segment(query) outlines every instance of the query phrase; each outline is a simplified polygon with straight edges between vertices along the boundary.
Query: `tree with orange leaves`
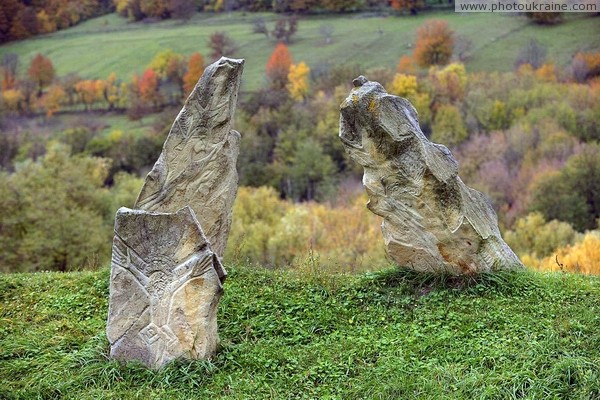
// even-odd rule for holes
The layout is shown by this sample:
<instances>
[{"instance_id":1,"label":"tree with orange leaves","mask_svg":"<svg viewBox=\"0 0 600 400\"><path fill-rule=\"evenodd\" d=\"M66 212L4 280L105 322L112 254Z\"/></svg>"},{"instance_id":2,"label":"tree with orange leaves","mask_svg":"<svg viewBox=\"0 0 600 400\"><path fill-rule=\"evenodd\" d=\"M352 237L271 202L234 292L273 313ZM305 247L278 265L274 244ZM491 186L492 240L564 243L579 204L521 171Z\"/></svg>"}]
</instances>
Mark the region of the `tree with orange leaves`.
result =
<instances>
[{"instance_id":1,"label":"tree with orange leaves","mask_svg":"<svg viewBox=\"0 0 600 400\"><path fill-rule=\"evenodd\" d=\"M288 48L284 43L280 42L275 48L266 65L266 74L273 87L279 89L284 88L288 82L288 76L292 62L292 58Z\"/></svg>"},{"instance_id":2,"label":"tree with orange leaves","mask_svg":"<svg viewBox=\"0 0 600 400\"><path fill-rule=\"evenodd\" d=\"M454 33L449 27L447 22L443 20L432 19L427 21L418 28L417 33L417 40L413 56L414 60L422 67L428 67L434 65L446 65L450 60L453 53L454 37Z\"/></svg>"},{"instance_id":3,"label":"tree with orange leaves","mask_svg":"<svg viewBox=\"0 0 600 400\"><path fill-rule=\"evenodd\" d=\"M143 74L139 80L138 85L139 90L140 98L145 103L154 105L155 107L159 105L160 101L159 86L159 81L158 77L155 72L151 69L147 69Z\"/></svg>"},{"instance_id":4,"label":"tree with orange leaves","mask_svg":"<svg viewBox=\"0 0 600 400\"><path fill-rule=\"evenodd\" d=\"M405 74L412 75L416 74L416 67L414 61L411 56L405 55L403 55L400 59L398 63L396 71L401 74Z\"/></svg>"},{"instance_id":5,"label":"tree with orange leaves","mask_svg":"<svg viewBox=\"0 0 600 400\"><path fill-rule=\"evenodd\" d=\"M77 82L74 86L74 90L78 95L80 100L85 106L86 110L90 110L95 103L102 99L103 95L103 82L99 80L82 80Z\"/></svg>"},{"instance_id":6,"label":"tree with orange leaves","mask_svg":"<svg viewBox=\"0 0 600 400\"><path fill-rule=\"evenodd\" d=\"M38 53L32 60L30 66L28 70L28 75L31 80L37 84L38 90L38 97L40 97L42 93L43 88L47 87L51 83L55 76L55 70L51 61L51 60Z\"/></svg>"},{"instance_id":7,"label":"tree with orange leaves","mask_svg":"<svg viewBox=\"0 0 600 400\"><path fill-rule=\"evenodd\" d=\"M197 52L191 55L189 59L188 64L187 71L183 78L184 90L186 95L190 93L203 73L205 68L204 60L202 55Z\"/></svg>"}]
</instances>

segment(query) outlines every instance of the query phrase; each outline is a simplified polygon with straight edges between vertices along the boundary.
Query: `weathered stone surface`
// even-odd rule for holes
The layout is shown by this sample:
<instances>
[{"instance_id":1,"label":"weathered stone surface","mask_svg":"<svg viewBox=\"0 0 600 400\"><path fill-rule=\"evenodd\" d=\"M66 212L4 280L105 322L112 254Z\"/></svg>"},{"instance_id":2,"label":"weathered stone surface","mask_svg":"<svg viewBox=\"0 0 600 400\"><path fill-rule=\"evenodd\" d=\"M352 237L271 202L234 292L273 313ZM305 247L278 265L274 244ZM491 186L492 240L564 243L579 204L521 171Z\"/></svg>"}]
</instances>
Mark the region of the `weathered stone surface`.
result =
<instances>
[{"instance_id":1,"label":"weathered stone surface","mask_svg":"<svg viewBox=\"0 0 600 400\"><path fill-rule=\"evenodd\" d=\"M188 98L176 119L164 144L162 152L152 170L147 176L134 208L149 211L174 212L185 206L190 206L194 211L215 253L222 257L226 245L231 223L232 208L238 185L236 165L239 148L240 136L238 132L231 130L233 115L235 111L244 61L224 57L206 68L200 80Z\"/></svg>"},{"instance_id":2,"label":"weathered stone surface","mask_svg":"<svg viewBox=\"0 0 600 400\"><path fill-rule=\"evenodd\" d=\"M218 271L222 269L219 258L213 253L191 208L185 207L174 213L156 213L124 208L119 209L116 216L113 246L107 335L111 346L111 357L122 360L138 360L150 367L157 368L180 356L194 359L211 357L215 353L218 340L216 315L218 303L223 290Z\"/></svg>"},{"instance_id":3,"label":"weathered stone surface","mask_svg":"<svg viewBox=\"0 0 600 400\"><path fill-rule=\"evenodd\" d=\"M398 264L418 271L445 272L453 274L471 274L503 268L523 267L519 259L502 239L497 224L497 217L489 202L483 194L466 186L458 176L458 164L446 147L429 141L422 132L419 125L416 111L406 99L387 94L382 86L361 76L353 81L355 87L341 106L340 137L350 157L364 167L363 183L369 197L368 208L376 214L384 218L382 229L385 244L389 254Z\"/></svg>"},{"instance_id":4,"label":"weathered stone surface","mask_svg":"<svg viewBox=\"0 0 600 400\"><path fill-rule=\"evenodd\" d=\"M177 117L165 142L161 155L146 179L133 210L121 207L116 216L113 250L107 335L111 345L111 357L122 360L139 360L150 367L157 368L178 357L207 358L215 353L218 342L216 314L226 273L220 261L225 248L231 223L231 215L238 184L236 165L241 135L231 129L244 61L222 58L207 68Z\"/></svg>"}]
</instances>

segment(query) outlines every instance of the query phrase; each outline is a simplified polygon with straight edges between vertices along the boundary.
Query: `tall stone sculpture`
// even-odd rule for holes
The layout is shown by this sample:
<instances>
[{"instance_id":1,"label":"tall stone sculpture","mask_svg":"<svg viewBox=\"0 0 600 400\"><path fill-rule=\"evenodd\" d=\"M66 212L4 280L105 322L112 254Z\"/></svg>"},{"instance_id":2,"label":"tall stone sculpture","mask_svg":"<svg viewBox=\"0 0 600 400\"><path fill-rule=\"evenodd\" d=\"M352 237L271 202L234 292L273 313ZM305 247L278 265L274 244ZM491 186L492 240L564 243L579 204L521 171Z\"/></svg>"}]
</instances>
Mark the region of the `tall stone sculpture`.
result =
<instances>
[{"instance_id":1,"label":"tall stone sculpture","mask_svg":"<svg viewBox=\"0 0 600 400\"><path fill-rule=\"evenodd\" d=\"M176 119L164 144L161 155L146 178L134 208L150 211L173 212L187 205L193 209L213 249L219 256L223 255L231 223L231 212L238 185L238 177L236 167L239 150L240 134L231 129L233 115L235 111L244 60L223 58L206 68L200 80L188 98Z\"/></svg>"},{"instance_id":2,"label":"tall stone sculpture","mask_svg":"<svg viewBox=\"0 0 600 400\"><path fill-rule=\"evenodd\" d=\"M414 107L405 99L388 94L380 84L360 76L353 81L354 88L341 106L340 129L339 136L351 158L364 167L363 184L369 197L368 208L374 213L383 217L382 232L388 253L398 264L418 271L443 272L454 274L472 274L506 268L523 267L522 263L501 237L497 224L497 217L489 202L483 194L466 186L458 176L458 163L446 147L429 141L421 131Z\"/></svg>"},{"instance_id":3,"label":"tall stone sculpture","mask_svg":"<svg viewBox=\"0 0 600 400\"><path fill-rule=\"evenodd\" d=\"M161 155L146 179L133 210L123 207L117 212L113 244L107 336L111 345L111 357L121 360L138 360L150 367L157 368L178 357L208 358L215 354L218 342L216 314L226 273L220 261L230 228L232 208L238 185L236 167L240 135L231 129L244 61L222 58L207 68L177 117L165 142Z\"/></svg>"}]
</instances>

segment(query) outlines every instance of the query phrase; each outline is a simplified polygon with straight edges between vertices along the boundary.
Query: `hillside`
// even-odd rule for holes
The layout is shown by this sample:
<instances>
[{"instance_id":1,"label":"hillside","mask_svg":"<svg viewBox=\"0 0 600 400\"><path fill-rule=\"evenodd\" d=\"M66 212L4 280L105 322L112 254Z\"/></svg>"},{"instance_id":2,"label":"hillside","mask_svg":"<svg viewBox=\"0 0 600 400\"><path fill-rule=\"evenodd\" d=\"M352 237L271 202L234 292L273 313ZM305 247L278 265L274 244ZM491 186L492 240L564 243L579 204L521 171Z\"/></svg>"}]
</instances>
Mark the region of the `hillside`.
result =
<instances>
[{"instance_id":1,"label":"hillside","mask_svg":"<svg viewBox=\"0 0 600 400\"><path fill-rule=\"evenodd\" d=\"M392 269L360 276L323 275L309 271L304 274L231 266L219 318L222 347L213 362L181 362L155 373L134 364L124 366L106 359L107 343L104 333L108 293L108 271L74 273L0 274L0 399L56 398L79 399L186 399L195 398L262 399L269 398L372 399L440 398L489 399L532 398L541 399L596 399L600 397L600 313L600 278L566 274L545 274L526 272L483 277L477 282L427 278Z\"/></svg>"},{"instance_id":2,"label":"hillside","mask_svg":"<svg viewBox=\"0 0 600 400\"><path fill-rule=\"evenodd\" d=\"M402 55L411 53L415 38L415 30L426 18L446 19L457 34L470 38L473 44L471 59L466 63L469 71L510 71L520 49L531 39L535 39L548 48L548 58L561 68L568 65L576 51L600 50L600 25L595 17L574 14L567 16L564 23L554 26L536 26L522 16L491 14L460 14L452 12L430 12L414 17L376 17L366 14L315 16L301 18L298 31L290 48L296 62L306 61L312 68L324 63L360 65L364 68L379 67L394 68ZM198 14L188 22L166 21L155 23L131 23L115 14L92 19L72 28L44 36L0 46L0 57L8 52L21 55L21 67L26 68L34 54L42 53L52 60L59 76L75 72L85 78L106 78L112 71L127 81L133 72L141 73L157 52L167 48L186 55L199 50L208 60L210 52L207 46L209 36L216 31L225 31L234 39L239 49L236 55L247 60L243 90L254 90L264 84L264 67L273 49L275 42L261 34L252 34L252 22L259 16L264 18L269 29L273 28L277 15L248 13L214 14ZM333 28L332 44L326 45L319 31L323 24Z\"/></svg>"}]
</instances>

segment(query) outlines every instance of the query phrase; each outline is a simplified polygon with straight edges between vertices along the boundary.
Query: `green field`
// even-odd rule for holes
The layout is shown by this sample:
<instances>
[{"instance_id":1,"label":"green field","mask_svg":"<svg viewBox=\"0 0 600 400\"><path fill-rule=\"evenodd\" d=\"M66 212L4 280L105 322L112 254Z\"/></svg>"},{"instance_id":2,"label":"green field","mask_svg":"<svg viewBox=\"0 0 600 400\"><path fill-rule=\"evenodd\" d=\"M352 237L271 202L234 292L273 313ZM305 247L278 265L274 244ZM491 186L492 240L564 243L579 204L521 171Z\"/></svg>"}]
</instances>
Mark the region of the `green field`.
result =
<instances>
[{"instance_id":1,"label":"green field","mask_svg":"<svg viewBox=\"0 0 600 400\"><path fill-rule=\"evenodd\" d=\"M314 16L301 18L298 31L290 48L295 61L304 61L313 67L325 63L333 65L346 64L358 64L365 68L382 66L394 68L402 55L411 53L415 38L415 29L427 18L439 18L447 20L456 33L470 38L473 43L473 55L467 66L470 71L487 70L507 71L511 69L520 48L533 37L548 48L548 58L561 67L566 66L578 50L600 50L600 24L598 18L582 14L570 14L563 23L552 27L534 25L523 16L492 14L462 14L447 12L423 13L416 17L375 17L364 14L354 14L339 16ZM157 52L168 48L184 54L200 51L208 59L209 51L207 45L209 36L216 31L227 31L240 48L235 56L247 59L243 90L253 90L264 84L264 67L274 47L274 41L260 34L252 34L252 21L259 15L264 17L271 30L278 16L272 14L233 13L229 14L198 14L188 22L168 21L153 23L131 23L115 14L99 17L67 30L32 39L0 46L0 56L9 52L18 53L22 58L23 70L35 53L43 53L52 59L59 75L75 72L86 78L105 78L113 71L126 80L134 72L141 72ZM334 28L333 43L325 45L319 31L322 24Z\"/></svg>"},{"instance_id":2,"label":"green field","mask_svg":"<svg viewBox=\"0 0 600 400\"><path fill-rule=\"evenodd\" d=\"M503 273L470 281L442 280L392 269L360 276L323 275L313 271L304 273L268 271L260 267L231 267L219 313L221 347L214 361L177 362L156 373L136 364L122 365L107 359L108 346L104 332L107 312L108 271L74 273L0 274L0 399L269 399L600 399L600 278L558 273L548 274L529 272Z\"/></svg>"}]
</instances>

